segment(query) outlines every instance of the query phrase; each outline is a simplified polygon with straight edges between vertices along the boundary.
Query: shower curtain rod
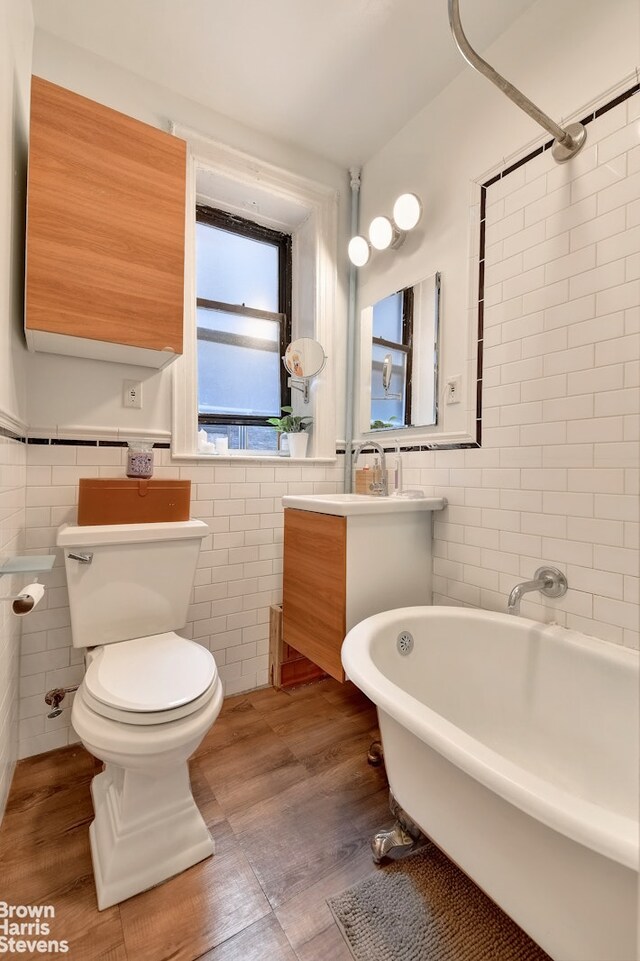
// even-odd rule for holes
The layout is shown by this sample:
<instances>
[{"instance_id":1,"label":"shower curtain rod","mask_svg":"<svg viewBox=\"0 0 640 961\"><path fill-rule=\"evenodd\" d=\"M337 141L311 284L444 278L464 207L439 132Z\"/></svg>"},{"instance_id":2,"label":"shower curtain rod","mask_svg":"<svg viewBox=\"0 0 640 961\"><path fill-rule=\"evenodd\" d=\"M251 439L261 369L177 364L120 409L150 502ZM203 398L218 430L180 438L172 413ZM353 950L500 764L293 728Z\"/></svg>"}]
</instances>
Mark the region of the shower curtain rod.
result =
<instances>
[{"instance_id":1,"label":"shower curtain rod","mask_svg":"<svg viewBox=\"0 0 640 961\"><path fill-rule=\"evenodd\" d=\"M457 46L464 59L505 93L507 97L523 110L555 138L555 142L552 148L552 155L558 163L566 162L580 150L586 141L586 128L580 123L574 123L562 128L552 120L514 86L503 77L474 50L467 39L462 27L459 10L459 0L448 0L449 21L452 33Z\"/></svg>"}]
</instances>

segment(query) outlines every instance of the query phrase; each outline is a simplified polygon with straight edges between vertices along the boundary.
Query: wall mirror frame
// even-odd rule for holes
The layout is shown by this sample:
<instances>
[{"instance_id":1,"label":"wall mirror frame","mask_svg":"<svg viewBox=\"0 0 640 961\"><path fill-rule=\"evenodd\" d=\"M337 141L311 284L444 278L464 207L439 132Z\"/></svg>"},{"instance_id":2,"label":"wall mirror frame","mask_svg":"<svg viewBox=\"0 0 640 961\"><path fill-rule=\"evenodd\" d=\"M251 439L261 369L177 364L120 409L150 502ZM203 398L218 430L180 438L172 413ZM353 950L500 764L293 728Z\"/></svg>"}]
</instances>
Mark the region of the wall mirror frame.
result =
<instances>
[{"instance_id":1,"label":"wall mirror frame","mask_svg":"<svg viewBox=\"0 0 640 961\"><path fill-rule=\"evenodd\" d=\"M441 274L435 273L377 300L374 304L362 308L360 312L359 385L359 402L356 414L358 431L365 436L391 433L400 437L413 432L436 428L439 422L441 309Z\"/></svg>"}]
</instances>

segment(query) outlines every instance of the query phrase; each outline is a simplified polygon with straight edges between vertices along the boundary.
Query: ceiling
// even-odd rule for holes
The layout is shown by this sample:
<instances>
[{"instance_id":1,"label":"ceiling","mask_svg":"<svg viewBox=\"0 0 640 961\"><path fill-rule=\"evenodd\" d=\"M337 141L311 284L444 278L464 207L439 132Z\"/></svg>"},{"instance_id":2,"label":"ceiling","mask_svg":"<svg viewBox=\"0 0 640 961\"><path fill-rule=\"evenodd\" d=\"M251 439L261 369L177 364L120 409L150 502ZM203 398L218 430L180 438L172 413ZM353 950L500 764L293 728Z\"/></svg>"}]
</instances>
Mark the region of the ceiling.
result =
<instances>
[{"instance_id":1,"label":"ceiling","mask_svg":"<svg viewBox=\"0 0 640 961\"><path fill-rule=\"evenodd\" d=\"M84 48L128 70L171 89L245 125L329 159L345 167L366 161L462 70L469 69L456 50L449 31L446 0L32 0L37 27ZM481 52L535 0L463 0L460 13L470 42Z\"/></svg>"}]
</instances>

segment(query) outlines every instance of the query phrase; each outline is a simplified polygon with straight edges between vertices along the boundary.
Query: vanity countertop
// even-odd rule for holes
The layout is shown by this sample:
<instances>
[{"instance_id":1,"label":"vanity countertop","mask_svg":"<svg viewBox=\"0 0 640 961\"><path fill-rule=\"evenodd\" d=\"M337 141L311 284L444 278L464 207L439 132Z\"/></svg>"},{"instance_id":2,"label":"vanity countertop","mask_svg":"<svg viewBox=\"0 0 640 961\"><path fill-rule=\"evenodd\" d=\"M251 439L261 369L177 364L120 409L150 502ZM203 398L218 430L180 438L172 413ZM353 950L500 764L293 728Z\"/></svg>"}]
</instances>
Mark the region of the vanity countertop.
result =
<instances>
[{"instance_id":1,"label":"vanity countertop","mask_svg":"<svg viewBox=\"0 0 640 961\"><path fill-rule=\"evenodd\" d=\"M400 496L379 496L350 493L340 494L292 495L282 496L283 507L341 516L347 516L357 514L374 514L419 511L441 511L446 505L446 499L441 497L431 497L407 498Z\"/></svg>"}]
</instances>

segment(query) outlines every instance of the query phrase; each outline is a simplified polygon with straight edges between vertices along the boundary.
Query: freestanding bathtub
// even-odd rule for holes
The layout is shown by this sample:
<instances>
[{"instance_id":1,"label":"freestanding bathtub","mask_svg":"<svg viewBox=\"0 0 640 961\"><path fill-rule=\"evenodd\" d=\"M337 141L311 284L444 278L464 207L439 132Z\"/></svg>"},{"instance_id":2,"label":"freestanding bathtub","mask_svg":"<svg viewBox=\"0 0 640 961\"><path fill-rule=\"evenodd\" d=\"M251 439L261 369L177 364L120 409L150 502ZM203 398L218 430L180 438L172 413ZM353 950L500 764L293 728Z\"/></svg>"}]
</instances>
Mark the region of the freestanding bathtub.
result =
<instances>
[{"instance_id":1,"label":"freestanding bathtub","mask_svg":"<svg viewBox=\"0 0 640 961\"><path fill-rule=\"evenodd\" d=\"M639 677L637 653L562 628L504 614L462 608L420 607L387 611L364 620L348 633L341 652L347 676L377 704L390 790L411 818L556 961L635 961L638 905L638 775Z\"/></svg>"}]
</instances>

